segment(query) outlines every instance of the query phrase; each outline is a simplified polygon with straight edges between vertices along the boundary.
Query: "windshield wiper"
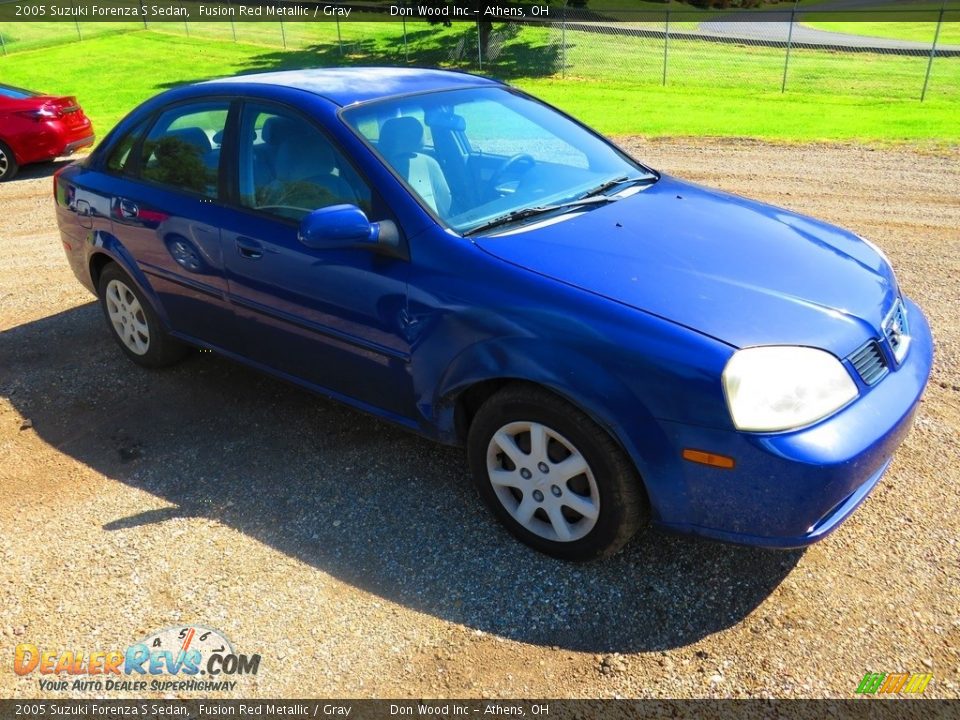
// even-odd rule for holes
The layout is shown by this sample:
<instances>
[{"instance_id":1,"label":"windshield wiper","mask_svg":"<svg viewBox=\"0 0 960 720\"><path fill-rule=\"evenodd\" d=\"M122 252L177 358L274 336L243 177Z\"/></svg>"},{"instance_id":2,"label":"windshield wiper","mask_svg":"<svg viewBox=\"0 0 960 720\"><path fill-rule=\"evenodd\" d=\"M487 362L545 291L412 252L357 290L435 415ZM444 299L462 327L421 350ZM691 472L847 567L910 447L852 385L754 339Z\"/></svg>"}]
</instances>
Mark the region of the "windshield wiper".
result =
<instances>
[{"instance_id":1,"label":"windshield wiper","mask_svg":"<svg viewBox=\"0 0 960 720\"><path fill-rule=\"evenodd\" d=\"M464 236L468 236L528 218L560 210L592 205L603 204L616 201L618 198L600 195L589 197L582 197L571 201L549 205L538 206L519 209L494 218L465 232Z\"/></svg>"},{"instance_id":2,"label":"windshield wiper","mask_svg":"<svg viewBox=\"0 0 960 720\"><path fill-rule=\"evenodd\" d=\"M605 182L579 196L581 200L604 195L608 190L621 185L643 182L650 183L657 181L656 176L638 176L632 177L624 175Z\"/></svg>"}]
</instances>

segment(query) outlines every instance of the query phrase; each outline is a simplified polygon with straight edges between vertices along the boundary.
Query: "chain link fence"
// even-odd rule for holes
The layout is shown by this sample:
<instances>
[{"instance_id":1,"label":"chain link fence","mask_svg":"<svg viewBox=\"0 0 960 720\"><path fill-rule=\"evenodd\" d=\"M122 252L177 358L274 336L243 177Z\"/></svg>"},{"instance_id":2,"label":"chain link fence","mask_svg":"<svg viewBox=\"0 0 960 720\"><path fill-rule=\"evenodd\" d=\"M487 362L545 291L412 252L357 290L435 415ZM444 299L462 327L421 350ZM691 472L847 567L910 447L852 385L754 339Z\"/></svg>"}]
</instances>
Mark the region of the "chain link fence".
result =
<instances>
[{"instance_id":1,"label":"chain link fence","mask_svg":"<svg viewBox=\"0 0 960 720\"><path fill-rule=\"evenodd\" d=\"M769 14L771 20L702 20L702 14L664 11L662 20L610 24L581 22L571 12L561 26L562 74L585 78L606 77L612 60L622 68L622 77L638 82L772 91L856 95L885 98L924 99L931 96L960 101L960 11L898 9L896 22L877 20L877 11L864 11L869 21L849 20L857 14L847 9L837 21L828 12L802 9Z\"/></svg>"},{"instance_id":2,"label":"chain link fence","mask_svg":"<svg viewBox=\"0 0 960 720\"><path fill-rule=\"evenodd\" d=\"M960 101L960 9L899 9L896 22L877 21L876 11L870 11L870 21L856 21L854 11L845 10L840 21L825 11L797 9L769 14L769 20L704 19L703 12L666 10L658 15L645 10L641 21L605 21L567 7L546 23L496 23L486 28L474 23L456 22L446 27L419 20L383 20L380 15L343 22L82 22L8 23L0 26L0 47L4 54L118 33L147 31L272 47L288 51L288 56L273 59L284 65L395 64L442 66L480 71L507 79L523 77L562 77L610 83L723 88L761 92L792 92L904 99Z\"/></svg>"}]
</instances>

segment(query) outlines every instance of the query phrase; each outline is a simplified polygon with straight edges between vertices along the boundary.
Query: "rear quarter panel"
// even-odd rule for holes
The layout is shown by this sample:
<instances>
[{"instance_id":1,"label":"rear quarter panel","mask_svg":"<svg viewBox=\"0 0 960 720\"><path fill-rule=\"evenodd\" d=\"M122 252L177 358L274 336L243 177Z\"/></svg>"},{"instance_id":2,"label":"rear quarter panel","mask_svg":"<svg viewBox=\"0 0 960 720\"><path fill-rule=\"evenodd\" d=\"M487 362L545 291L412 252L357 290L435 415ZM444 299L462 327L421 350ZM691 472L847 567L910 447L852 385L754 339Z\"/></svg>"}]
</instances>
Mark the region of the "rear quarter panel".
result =
<instances>
[{"instance_id":1,"label":"rear quarter panel","mask_svg":"<svg viewBox=\"0 0 960 720\"><path fill-rule=\"evenodd\" d=\"M71 268L79 281L93 293L97 294L95 279L90 275L94 256L101 255L119 264L151 301L162 321L169 328L168 319L156 293L127 247L114 233L110 214L112 194L118 192L124 180L85 168L79 164L72 164L57 176L55 188L56 216L61 237Z\"/></svg>"}]
</instances>

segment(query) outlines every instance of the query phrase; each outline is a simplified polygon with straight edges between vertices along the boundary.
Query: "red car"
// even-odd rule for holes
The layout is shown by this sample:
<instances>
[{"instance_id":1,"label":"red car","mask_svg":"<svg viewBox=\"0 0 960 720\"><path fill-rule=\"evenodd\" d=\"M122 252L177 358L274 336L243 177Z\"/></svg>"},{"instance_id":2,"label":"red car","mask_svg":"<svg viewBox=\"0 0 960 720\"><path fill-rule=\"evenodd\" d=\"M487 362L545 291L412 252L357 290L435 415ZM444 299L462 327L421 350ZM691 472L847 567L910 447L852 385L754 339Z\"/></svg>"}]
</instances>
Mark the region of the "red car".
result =
<instances>
[{"instance_id":1,"label":"red car","mask_svg":"<svg viewBox=\"0 0 960 720\"><path fill-rule=\"evenodd\" d=\"M51 160L59 156L69 155L78 150L93 145L95 137L93 127L74 97L57 97L0 84L0 181L11 179L22 165Z\"/></svg>"}]
</instances>

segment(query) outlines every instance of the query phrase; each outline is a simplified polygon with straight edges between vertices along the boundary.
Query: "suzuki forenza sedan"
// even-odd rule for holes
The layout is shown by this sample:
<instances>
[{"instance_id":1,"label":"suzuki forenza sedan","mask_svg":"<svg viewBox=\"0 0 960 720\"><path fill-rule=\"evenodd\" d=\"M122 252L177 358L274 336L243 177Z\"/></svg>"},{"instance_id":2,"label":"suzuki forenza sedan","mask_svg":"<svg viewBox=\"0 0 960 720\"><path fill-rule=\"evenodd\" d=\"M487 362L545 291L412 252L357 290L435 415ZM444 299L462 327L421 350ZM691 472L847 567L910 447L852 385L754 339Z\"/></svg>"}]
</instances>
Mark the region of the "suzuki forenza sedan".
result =
<instances>
[{"instance_id":1,"label":"suzuki forenza sedan","mask_svg":"<svg viewBox=\"0 0 960 720\"><path fill-rule=\"evenodd\" d=\"M614 552L649 520L667 528L728 541L772 547L798 547L820 540L851 514L877 483L909 428L932 366L932 340L924 314L900 290L889 262L875 246L854 234L808 217L678 180L644 166L574 119L500 82L465 74L430 70L357 68L269 73L205 82L165 92L132 111L88 158L55 177L57 218L69 261L79 280L99 297L110 330L129 359L147 367L167 366L192 346L209 349L445 442L463 443L479 494L512 533L535 548L563 558L586 559Z\"/></svg>"}]
</instances>

